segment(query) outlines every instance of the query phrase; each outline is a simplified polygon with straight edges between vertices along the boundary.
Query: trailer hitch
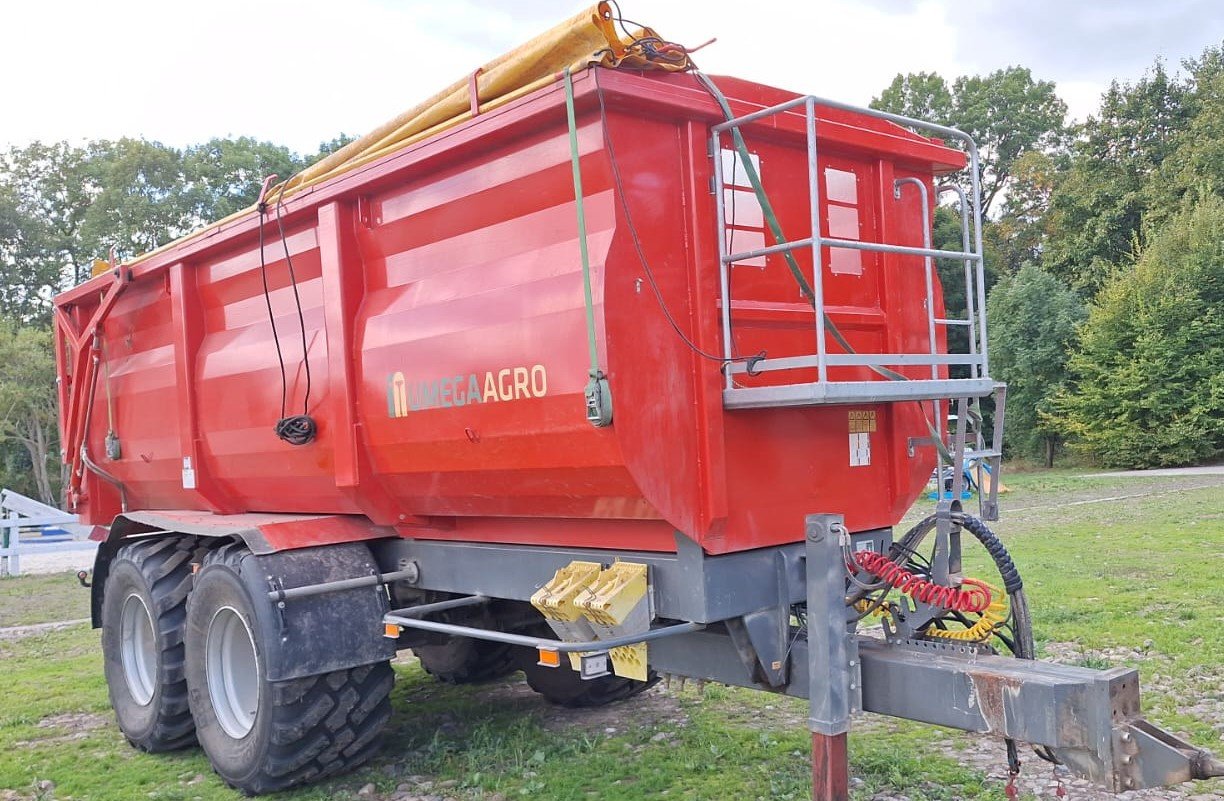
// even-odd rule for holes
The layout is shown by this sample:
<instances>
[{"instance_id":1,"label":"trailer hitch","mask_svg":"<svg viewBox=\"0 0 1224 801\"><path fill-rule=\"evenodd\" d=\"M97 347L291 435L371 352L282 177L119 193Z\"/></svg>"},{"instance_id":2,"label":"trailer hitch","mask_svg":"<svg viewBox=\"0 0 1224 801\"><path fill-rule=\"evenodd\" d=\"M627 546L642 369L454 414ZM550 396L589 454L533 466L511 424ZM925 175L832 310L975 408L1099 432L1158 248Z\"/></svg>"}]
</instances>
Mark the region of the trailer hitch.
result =
<instances>
[{"instance_id":1,"label":"trailer hitch","mask_svg":"<svg viewBox=\"0 0 1224 801\"><path fill-rule=\"evenodd\" d=\"M961 653L885 643L860 637L864 710L1047 746L1071 772L1116 793L1224 776L1224 762L1141 718L1138 671L1126 667L1101 671L990 655L965 656ZM905 687L924 687L921 693L903 691Z\"/></svg>"},{"instance_id":2,"label":"trailer hitch","mask_svg":"<svg viewBox=\"0 0 1224 801\"><path fill-rule=\"evenodd\" d=\"M1224 776L1224 762L1205 750L1199 749L1143 719L1138 719L1114 730L1113 745L1115 780L1111 789L1115 792L1151 787L1167 786L1193 780L1209 779Z\"/></svg>"}]
</instances>

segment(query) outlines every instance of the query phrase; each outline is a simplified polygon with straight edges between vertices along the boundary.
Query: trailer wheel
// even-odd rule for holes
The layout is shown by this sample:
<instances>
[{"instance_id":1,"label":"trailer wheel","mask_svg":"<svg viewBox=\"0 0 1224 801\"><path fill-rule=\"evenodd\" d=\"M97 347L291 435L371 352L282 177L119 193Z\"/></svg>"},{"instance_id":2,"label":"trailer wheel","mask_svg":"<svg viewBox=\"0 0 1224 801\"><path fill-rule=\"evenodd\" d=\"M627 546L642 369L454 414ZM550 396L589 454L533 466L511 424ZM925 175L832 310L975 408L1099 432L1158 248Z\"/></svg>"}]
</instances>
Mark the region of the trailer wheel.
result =
<instances>
[{"instance_id":1,"label":"trailer wheel","mask_svg":"<svg viewBox=\"0 0 1224 801\"><path fill-rule=\"evenodd\" d=\"M533 652L532 659L522 664L528 685L548 701L559 706L575 708L602 706L630 698L655 685L659 678L652 670L647 681L641 681L610 675L584 681L576 671L564 666L554 668L535 665Z\"/></svg>"},{"instance_id":2,"label":"trailer wheel","mask_svg":"<svg viewBox=\"0 0 1224 801\"><path fill-rule=\"evenodd\" d=\"M185 605L191 586L191 562L199 544L193 537L169 536L133 542L118 549L107 576L102 609L102 643L105 674L110 700L122 733L133 746L150 753L189 747L196 740L184 674L184 645Z\"/></svg>"},{"instance_id":3,"label":"trailer wheel","mask_svg":"<svg viewBox=\"0 0 1224 801\"><path fill-rule=\"evenodd\" d=\"M441 682L458 685L491 681L508 675L517 669L514 648L509 645L463 637L457 637L442 645L419 646L412 649L426 672Z\"/></svg>"},{"instance_id":4,"label":"trailer wheel","mask_svg":"<svg viewBox=\"0 0 1224 801\"><path fill-rule=\"evenodd\" d=\"M262 644L277 633L261 631L251 598L239 575L241 561L250 554L241 544L229 544L207 555L197 576L187 611L187 683L199 741L217 773L229 785L250 795L271 792L354 769L368 760L378 748L380 733L391 713L389 696L395 677L388 661L285 681L267 681Z\"/></svg>"}]
</instances>

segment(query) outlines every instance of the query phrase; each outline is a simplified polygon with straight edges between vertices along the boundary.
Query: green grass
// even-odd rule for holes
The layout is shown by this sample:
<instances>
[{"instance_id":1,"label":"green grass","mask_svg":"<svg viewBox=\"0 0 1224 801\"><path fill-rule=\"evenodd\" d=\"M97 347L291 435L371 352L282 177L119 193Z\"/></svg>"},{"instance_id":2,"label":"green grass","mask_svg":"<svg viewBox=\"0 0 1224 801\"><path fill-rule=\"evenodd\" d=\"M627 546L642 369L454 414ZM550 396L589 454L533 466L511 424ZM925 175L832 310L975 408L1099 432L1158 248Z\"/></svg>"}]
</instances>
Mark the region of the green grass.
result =
<instances>
[{"instance_id":1,"label":"green grass","mask_svg":"<svg viewBox=\"0 0 1224 801\"><path fill-rule=\"evenodd\" d=\"M450 687L435 683L413 662L398 664L393 716L383 754L360 773L277 797L287 799L351 798L366 783L375 785L375 797L389 798L401 783L443 798L628 799L807 799L810 779L804 702L720 686L652 691L642 699L586 715L547 707L517 679L476 687ZM1189 735L1196 744L1221 750L1219 735L1189 709L1224 685L1224 585L1218 576L1224 560L1224 482L1197 479L1082 479L1070 470L1008 475L1004 509L1021 509L998 527L1026 579L1040 648L1067 660L1097 668L1121 664L1138 667L1145 683L1144 708L1153 720ZM81 626L0 643L0 788L14 788L22 798L50 798L38 782L53 781L55 799L237 799L211 772L199 749L153 757L128 748L112 722L102 675L97 632ZM956 755L973 741L963 734L871 717L852 730L851 753L859 800L880 792L905 795L914 801L1004 801L1001 784L957 762ZM87 595L70 576L0 580L0 612L23 624L85 616ZM987 575L986 566L970 552L971 571ZM1140 495L1102 504L1079 501L1128 495ZM1202 784L1195 792L1219 791L1218 785Z\"/></svg>"},{"instance_id":2,"label":"green grass","mask_svg":"<svg viewBox=\"0 0 1224 801\"><path fill-rule=\"evenodd\" d=\"M89 617L90 591L82 587L73 573L59 573L47 575L28 575L0 578L0 628L48 622L80 619Z\"/></svg>"}]
</instances>

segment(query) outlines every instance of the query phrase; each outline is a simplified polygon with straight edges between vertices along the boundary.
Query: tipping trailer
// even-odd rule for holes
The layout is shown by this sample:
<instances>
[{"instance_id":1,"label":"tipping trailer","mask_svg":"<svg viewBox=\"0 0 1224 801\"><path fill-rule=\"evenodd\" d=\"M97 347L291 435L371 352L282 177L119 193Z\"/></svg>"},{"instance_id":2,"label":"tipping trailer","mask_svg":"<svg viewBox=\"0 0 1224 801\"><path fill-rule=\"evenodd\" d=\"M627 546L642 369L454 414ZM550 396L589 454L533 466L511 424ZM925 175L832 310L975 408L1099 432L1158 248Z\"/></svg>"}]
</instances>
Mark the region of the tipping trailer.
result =
<instances>
[{"instance_id":1,"label":"tipping trailer","mask_svg":"<svg viewBox=\"0 0 1224 801\"><path fill-rule=\"evenodd\" d=\"M893 533L944 453L958 464L967 454L998 465L1002 394L991 442L974 426L976 402L1000 390L989 378L975 144L956 130L694 70L685 50L645 31L623 39L603 3L474 74L313 169L279 184L267 181L257 206L131 262L117 264L54 299L68 501L84 522L110 526L94 567L93 623L103 629L106 677L119 725L133 745L154 752L200 743L224 781L249 793L270 792L355 767L372 755L390 711L391 657L409 647L439 679L471 682L522 669L531 687L553 703L593 706L631 697L667 673L810 698L815 798L847 799L846 733L852 710L863 709L1022 741L1115 792L1221 774L1222 764L1141 719L1137 672L1037 664L1022 580L999 538L952 500L903 536ZM963 248L933 249L930 214L944 196L961 209ZM936 261L962 265L969 314L951 317L944 308ZM1000 574L986 581L962 574L961 550L984 546ZM949 352L951 327L967 329L965 352ZM859 630L878 618L883 636Z\"/></svg>"}]
</instances>

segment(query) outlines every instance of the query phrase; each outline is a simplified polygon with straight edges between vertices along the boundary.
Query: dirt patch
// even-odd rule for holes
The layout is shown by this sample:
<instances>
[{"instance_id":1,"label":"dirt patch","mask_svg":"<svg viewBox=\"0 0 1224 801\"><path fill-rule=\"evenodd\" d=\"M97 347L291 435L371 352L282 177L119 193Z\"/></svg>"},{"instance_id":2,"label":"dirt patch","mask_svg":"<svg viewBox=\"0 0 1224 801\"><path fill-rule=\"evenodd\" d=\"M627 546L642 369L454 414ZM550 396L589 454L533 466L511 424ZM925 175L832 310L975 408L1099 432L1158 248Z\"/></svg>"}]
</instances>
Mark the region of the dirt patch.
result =
<instances>
[{"instance_id":1,"label":"dirt patch","mask_svg":"<svg viewBox=\"0 0 1224 801\"><path fill-rule=\"evenodd\" d=\"M13 627L0 628L0 641L13 640L89 623L88 617L80 619Z\"/></svg>"},{"instance_id":2,"label":"dirt patch","mask_svg":"<svg viewBox=\"0 0 1224 801\"><path fill-rule=\"evenodd\" d=\"M41 719L36 725L37 729L44 730L48 733L31 740L18 741L13 744L18 747L31 747L75 741L87 738L93 730L109 725L110 721L106 716L92 713L63 713Z\"/></svg>"},{"instance_id":3,"label":"dirt patch","mask_svg":"<svg viewBox=\"0 0 1224 801\"><path fill-rule=\"evenodd\" d=\"M688 718L675 695L660 684L630 699L603 707L574 709L558 706L545 701L520 677L483 686L479 694L481 701L490 704L491 708L520 710L533 716L544 729L560 733L582 733L604 736L614 736L630 730L653 729L673 729L687 725Z\"/></svg>"}]
</instances>

